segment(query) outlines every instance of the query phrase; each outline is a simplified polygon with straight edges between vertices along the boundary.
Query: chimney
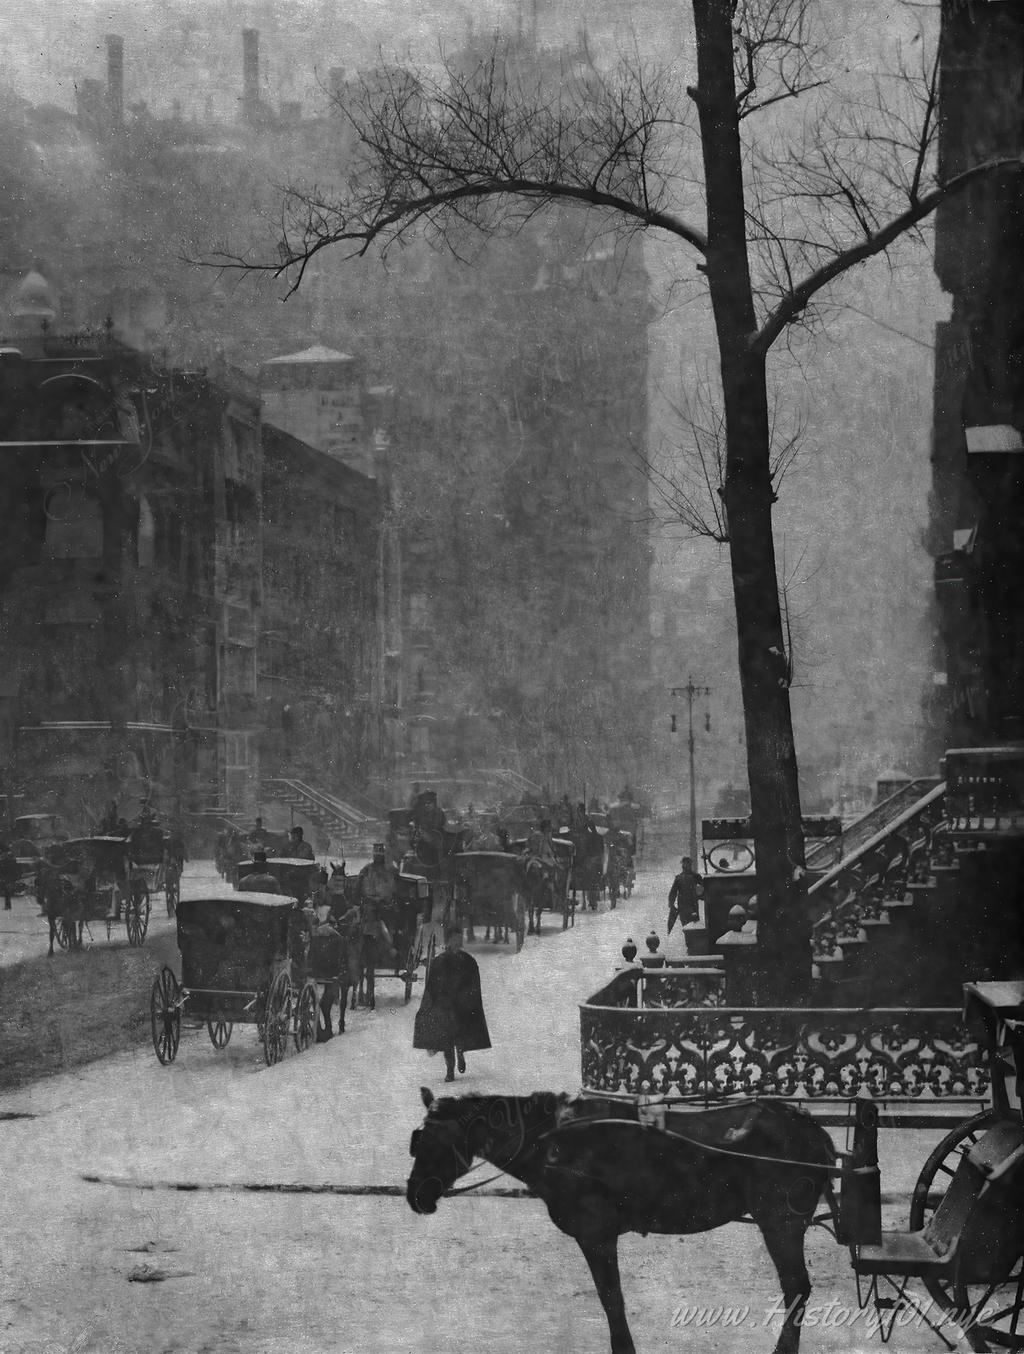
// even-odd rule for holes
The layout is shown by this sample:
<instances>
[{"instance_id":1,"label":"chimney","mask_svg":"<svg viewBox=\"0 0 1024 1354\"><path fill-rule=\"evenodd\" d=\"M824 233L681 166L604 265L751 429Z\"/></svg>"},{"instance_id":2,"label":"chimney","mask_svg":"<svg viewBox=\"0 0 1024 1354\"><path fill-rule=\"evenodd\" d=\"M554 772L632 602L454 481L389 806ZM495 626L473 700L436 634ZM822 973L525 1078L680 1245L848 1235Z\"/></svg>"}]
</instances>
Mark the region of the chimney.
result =
<instances>
[{"instance_id":1,"label":"chimney","mask_svg":"<svg viewBox=\"0 0 1024 1354\"><path fill-rule=\"evenodd\" d=\"M124 104L124 38L119 35L108 34L105 39L107 50L107 108L111 127L117 129L123 124Z\"/></svg>"},{"instance_id":2,"label":"chimney","mask_svg":"<svg viewBox=\"0 0 1024 1354\"><path fill-rule=\"evenodd\" d=\"M256 122L259 105L259 31L251 28L242 29L243 57L243 118L248 122Z\"/></svg>"}]
</instances>

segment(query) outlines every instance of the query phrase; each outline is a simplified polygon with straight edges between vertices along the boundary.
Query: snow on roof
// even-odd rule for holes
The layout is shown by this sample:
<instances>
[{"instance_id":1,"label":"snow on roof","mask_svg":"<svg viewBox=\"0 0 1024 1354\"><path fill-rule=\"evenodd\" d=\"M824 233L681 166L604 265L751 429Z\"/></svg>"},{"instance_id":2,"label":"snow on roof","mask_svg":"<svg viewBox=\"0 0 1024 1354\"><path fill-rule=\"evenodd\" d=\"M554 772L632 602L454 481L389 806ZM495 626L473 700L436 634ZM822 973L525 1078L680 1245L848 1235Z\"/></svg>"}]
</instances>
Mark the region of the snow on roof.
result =
<instances>
[{"instance_id":1,"label":"snow on roof","mask_svg":"<svg viewBox=\"0 0 1024 1354\"><path fill-rule=\"evenodd\" d=\"M350 362L355 360L352 355L328 348L318 344L299 352L276 357L268 360L264 365L273 365L293 363L307 363Z\"/></svg>"}]
</instances>

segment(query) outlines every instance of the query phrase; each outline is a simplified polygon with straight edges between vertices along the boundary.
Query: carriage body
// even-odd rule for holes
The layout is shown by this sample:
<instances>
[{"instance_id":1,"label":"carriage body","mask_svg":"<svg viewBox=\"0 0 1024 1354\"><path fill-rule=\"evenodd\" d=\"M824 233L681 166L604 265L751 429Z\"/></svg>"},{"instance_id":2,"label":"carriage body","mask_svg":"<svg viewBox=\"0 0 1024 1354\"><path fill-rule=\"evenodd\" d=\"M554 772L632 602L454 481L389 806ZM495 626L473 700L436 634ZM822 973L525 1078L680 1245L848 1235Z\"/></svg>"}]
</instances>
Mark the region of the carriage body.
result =
<instances>
[{"instance_id":1,"label":"carriage body","mask_svg":"<svg viewBox=\"0 0 1024 1354\"><path fill-rule=\"evenodd\" d=\"M226 1049L235 1024L256 1024L268 1066L280 1061L290 1040L300 1052L315 1039L318 995L315 983L306 974L309 922L290 897L265 893L237 891L230 895L183 899L177 911L177 933L182 975L180 981L168 966L155 978L151 995L151 1028L154 1050L161 1064L173 1063L178 1051L182 1018L205 1024L214 1048Z\"/></svg>"},{"instance_id":2,"label":"carriage body","mask_svg":"<svg viewBox=\"0 0 1024 1354\"><path fill-rule=\"evenodd\" d=\"M287 963L289 952L289 921L295 910L291 899L268 894L238 892L230 898L183 899L177 914L178 947L181 958L181 984L186 997L188 1015L202 1021L218 1019L252 1023L256 1020L255 997L267 991L278 970Z\"/></svg>"},{"instance_id":3,"label":"carriage body","mask_svg":"<svg viewBox=\"0 0 1024 1354\"><path fill-rule=\"evenodd\" d=\"M901 1307L914 1308L932 1325L907 1286L912 1279L922 1281L933 1303L970 1331L972 1348L988 1348L986 1341L1016 1349L1024 1348L1024 1132L1019 1089L1024 1070L1024 982L985 982L965 985L965 1019L983 1027L990 1070L991 1108L955 1127L928 1157L912 1195L909 1231L882 1230L877 1147L878 1109L867 1096L856 1102L852 1151L843 1155L837 1238L849 1246L861 1307L874 1300L883 1339L888 1338Z\"/></svg>"},{"instance_id":4,"label":"carriage body","mask_svg":"<svg viewBox=\"0 0 1024 1354\"><path fill-rule=\"evenodd\" d=\"M505 929L515 934L517 952L521 949L526 931L525 887L522 860L512 853L488 851L471 851L455 854L455 897L460 917L471 930L477 925Z\"/></svg>"},{"instance_id":5,"label":"carriage body","mask_svg":"<svg viewBox=\"0 0 1024 1354\"><path fill-rule=\"evenodd\" d=\"M322 871L317 862L303 858L295 858L284 856L269 857L266 862L256 862L251 859L237 861L234 888L246 891L246 879L257 874L269 874L276 880L284 896L297 901L302 905L317 898L321 887Z\"/></svg>"}]
</instances>

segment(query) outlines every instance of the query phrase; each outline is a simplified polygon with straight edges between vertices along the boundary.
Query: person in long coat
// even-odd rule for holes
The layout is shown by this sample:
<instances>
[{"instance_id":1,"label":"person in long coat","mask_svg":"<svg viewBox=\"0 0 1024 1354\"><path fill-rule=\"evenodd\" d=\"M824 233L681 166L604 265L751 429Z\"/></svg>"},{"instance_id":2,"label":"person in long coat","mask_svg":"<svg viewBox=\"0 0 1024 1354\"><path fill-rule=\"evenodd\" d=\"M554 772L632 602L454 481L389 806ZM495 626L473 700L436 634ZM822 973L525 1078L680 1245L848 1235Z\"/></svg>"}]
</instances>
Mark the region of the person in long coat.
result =
<instances>
[{"instance_id":1,"label":"person in long coat","mask_svg":"<svg viewBox=\"0 0 1024 1354\"><path fill-rule=\"evenodd\" d=\"M454 1081L456 1060L460 1074L466 1071L465 1052L491 1048L482 999L479 969L476 960L462 949L462 928L452 928L446 933L446 948L431 964L421 1004L415 1019L413 1047L431 1052L443 1051L446 1067L446 1082Z\"/></svg>"}]
</instances>

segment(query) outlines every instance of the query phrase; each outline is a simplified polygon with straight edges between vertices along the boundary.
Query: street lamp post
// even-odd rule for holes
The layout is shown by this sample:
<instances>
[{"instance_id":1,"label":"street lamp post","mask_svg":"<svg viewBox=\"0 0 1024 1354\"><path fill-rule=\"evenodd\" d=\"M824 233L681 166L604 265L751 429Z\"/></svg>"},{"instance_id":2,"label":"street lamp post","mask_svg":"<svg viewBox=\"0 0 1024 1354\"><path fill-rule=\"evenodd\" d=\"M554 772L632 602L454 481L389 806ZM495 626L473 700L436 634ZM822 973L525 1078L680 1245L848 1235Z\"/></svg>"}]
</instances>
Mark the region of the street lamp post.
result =
<instances>
[{"instance_id":1,"label":"street lamp post","mask_svg":"<svg viewBox=\"0 0 1024 1354\"><path fill-rule=\"evenodd\" d=\"M672 696L686 695L688 703L688 749L690 798L689 815L689 851L692 868L696 871L698 862L697 851L697 826L695 770L695 748L693 724L693 704L695 696L710 696L710 687L695 685L689 675L686 687L669 689ZM675 715L672 719L673 730L675 727Z\"/></svg>"}]
</instances>

